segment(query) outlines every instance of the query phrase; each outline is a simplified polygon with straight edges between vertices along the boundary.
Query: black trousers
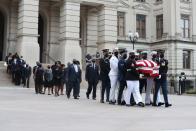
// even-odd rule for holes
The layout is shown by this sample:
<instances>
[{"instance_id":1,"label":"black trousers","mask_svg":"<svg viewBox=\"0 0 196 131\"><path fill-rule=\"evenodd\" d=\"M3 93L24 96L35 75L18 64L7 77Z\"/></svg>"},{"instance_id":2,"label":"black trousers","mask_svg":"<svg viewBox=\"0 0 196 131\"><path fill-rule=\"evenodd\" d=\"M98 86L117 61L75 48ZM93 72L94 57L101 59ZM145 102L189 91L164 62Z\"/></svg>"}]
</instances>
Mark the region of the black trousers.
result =
<instances>
[{"instance_id":1,"label":"black trousers","mask_svg":"<svg viewBox=\"0 0 196 131\"><path fill-rule=\"evenodd\" d=\"M35 93L38 94L40 93L41 95L43 87L42 84L38 83L35 82Z\"/></svg>"},{"instance_id":2,"label":"black trousers","mask_svg":"<svg viewBox=\"0 0 196 131\"><path fill-rule=\"evenodd\" d=\"M163 96L164 98L165 104L168 104L168 97L167 84L167 80L165 79L161 80L163 79L158 79L160 80L156 80L155 83L155 92L153 100L153 103L156 104L158 92L161 87L162 89Z\"/></svg>"},{"instance_id":3,"label":"black trousers","mask_svg":"<svg viewBox=\"0 0 196 131\"><path fill-rule=\"evenodd\" d=\"M30 81L30 77L29 77L26 79L27 83L27 88L29 88Z\"/></svg>"},{"instance_id":4,"label":"black trousers","mask_svg":"<svg viewBox=\"0 0 196 131\"><path fill-rule=\"evenodd\" d=\"M140 79L139 81L140 87L139 85L140 90L140 94L142 94L143 89L145 86L145 90L146 92L147 83L147 79Z\"/></svg>"},{"instance_id":5,"label":"black trousers","mask_svg":"<svg viewBox=\"0 0 196 131\"><path fill-rule=\"evenodd\" d=\"M22 77L22 83L25 88L27 79L26 77Z\"/></svg>"},{"instance_id":6,"label":"black trousers","mask_svg":"<svg viewBox=\"0 0 196 131\"><path fill-rule=\"evenodd\" d=\"M122 95L125 88L126 87L127 87L126 81L122 80L121 82L120 80L120 84L118 94L118 104L121 104L122 102Z\"/></svg>"},{"instance_id":7,"label":"black trousers","mask_svg":"<svg viewBox=\"0 0 196 131\"><path fill-rule=\"evenodd\" d=\"M66 90L66 95L68 95L69 87L69 82L65 82Z\"/></svg>"},{"instance_id":8,"label":"black trousers","mask_svg":"<svg viewBox=\"0 0 196 131\"><path fill-rule=\"evenodd\" d=\"M19 71L18 70L15 74L15 85L20 85L21 83L21 75Z\"/></svg>"},{"instance_id":9,"label":"black trousers","mask_svg":"<svg viewBox=\"0 0 196 131\"><path fill-rule=\"evenodd\" d=\"M72 90L73 88L73 95L74 97L78 97L79 91L79 84L81 84L77 81L70 81L69 84L67 93L67 97L68 95L69 97Z\"/></svg>"},{"instance_id":10,"label":"black trousers","mask_svg":"<svg viewBox=\"0 0 196 131\"><path fill-rule=\"evenodd\" d=\"M181 94L185 93L186 89L185 88L185 81L179 81L179 93L177 94L181 95Z\"/></svg>"},{"instance_id":11,"label":"black trousers","mask_svg":"<svg viewBox=\"0 0 196 131\"><path fill-rule=\"evenodd\" d=\"M97 80L91 80L93 81L88 81L88 84L87 95L90 95L93 89L93 93L92 97L95 98L96 98L97 82L98 84Z\"/></svg>"},{"instance_id":12,"label":"black trousers","mask_svg":"<svg viewBox=\"0 0 196 131\"><path fill-rule=\"evenodd\" d=\"M106 90L106 101L109 101L110 89L111 88L110 81L109 77L105 78L102 78L102 83L101 96L101 100L104 100L104 95Z\"/></svg>"}]
</instances>

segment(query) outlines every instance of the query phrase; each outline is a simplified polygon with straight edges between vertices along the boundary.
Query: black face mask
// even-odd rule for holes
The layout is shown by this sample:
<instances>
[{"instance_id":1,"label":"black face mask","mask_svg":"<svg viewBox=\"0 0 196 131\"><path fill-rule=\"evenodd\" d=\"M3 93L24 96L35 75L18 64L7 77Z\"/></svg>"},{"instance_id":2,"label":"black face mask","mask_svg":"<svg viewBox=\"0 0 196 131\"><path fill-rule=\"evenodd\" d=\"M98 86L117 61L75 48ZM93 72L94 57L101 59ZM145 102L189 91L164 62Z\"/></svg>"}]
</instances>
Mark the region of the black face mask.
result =
<instances>
[{"instance_id":1,"label":"black face mask","mask_svg":"<svg viewBox=\"0 0 196 131\"><path fill-rule=\"evenodd\" d=\"M118 56L118 52L114 52L114 54L117 58Z\"/></svg>"},{"instance_id":2,"label":"black face mask","mask_svg":"<svg viewBox=\"0 0 196 131\"><path fill-rule=\"evenodd\" d=\"M123 57L123 59L126 59L127 58L127 54L124 54Z\"/></svg>"},{"instance_id":3,"label":"black face mask","mask_svg":"<svg viewBox=\"0 0 196 131\"><path fill-rule=\"evenodd\" d=\"M104 56L104 57L108 57L109 55L107 52Z\"/></svg>"},{"instance_id":4,"label":"black face mask","mask_svg":"<svg viewBox=\"0 0 196 131\"><path fill-rule=\"evenodd\" d=\"M145 55L141 58L146 59L147 59L147 55Z\"/></svg>"},{"instance_id":5,"label":"black face mask","mask_svg":"<svg viewBox=\"0 0 196 131\"><path fill-rule=\"evenodd\" d=\"M94 63L97 61L93 60L91 61Z\"/></svg>"},{"instance_id":6,"label":"black face mask","mask_svg":"<svg viewBox=\"0 0 196 131\"><path fill-rule=\"evenodd\" d=\"M131 55L130 57L131 59L135 59L135 55Z\"/></svg>"},{"instance_id":7,"label":"black face mask","mask_svg":"<svg viewBox=\"0 0 196 131\"><path fill-rule=\"evenodd\" d=\"M160 58L164 58L164 54L162 54L161 53Z\"/></svg>"},{"instance_id":8,"label":"black face mask","mask_svg":"<svg viewBox=\"0 0 196 131\"><path fill-rule=\"evenodd\" d=\"M154 59L158 56L155 55L153 55L152 58Z\"/></svg>"},{"instance_id":9,"label":"black face mask","mask_svg":"<svg viewBox=\"0 0 196 131\"><path fill-rule=\"evenodd\" d=\"M138 59L139 61L139 57L135 57L136 62Z\"/></svg>"}]
</instances>

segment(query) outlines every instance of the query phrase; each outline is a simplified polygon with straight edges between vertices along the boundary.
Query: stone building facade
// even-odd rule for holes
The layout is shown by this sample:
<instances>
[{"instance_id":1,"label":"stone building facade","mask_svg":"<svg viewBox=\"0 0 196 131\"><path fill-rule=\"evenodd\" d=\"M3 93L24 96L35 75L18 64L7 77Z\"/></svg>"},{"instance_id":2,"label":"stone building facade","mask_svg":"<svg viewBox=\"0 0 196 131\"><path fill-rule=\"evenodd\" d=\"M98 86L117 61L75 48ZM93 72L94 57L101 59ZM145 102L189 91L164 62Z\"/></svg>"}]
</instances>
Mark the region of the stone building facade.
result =
<instances>
[{"instance_id":1,"label":"stone building facade","mask_svg":"<svg viewBox=\"0 0 196 131\"><path fill-rule=\"evenodd\" d=\"M181 72L185 72L192 81L191 86L195 86L196 66L196 23L196 0L0 0L0 60L2 60L8 52L17 52L21 55L32 65L39 60L43 63L51 63L55 60L61 60L64 64L75 58L81 61L84 66L85 62L85 55L88 53L92 54L104 48L108 48L112 49L116 47L125 47L131 50L132 46L127 35L129 31L135 32L139 32L140 36L139 40L135 45L136 49L140 51L145 50L161 50L165 52L165 56L169 61L169 76L173 77L176 81Z\"/></svg>"}]
</instances>

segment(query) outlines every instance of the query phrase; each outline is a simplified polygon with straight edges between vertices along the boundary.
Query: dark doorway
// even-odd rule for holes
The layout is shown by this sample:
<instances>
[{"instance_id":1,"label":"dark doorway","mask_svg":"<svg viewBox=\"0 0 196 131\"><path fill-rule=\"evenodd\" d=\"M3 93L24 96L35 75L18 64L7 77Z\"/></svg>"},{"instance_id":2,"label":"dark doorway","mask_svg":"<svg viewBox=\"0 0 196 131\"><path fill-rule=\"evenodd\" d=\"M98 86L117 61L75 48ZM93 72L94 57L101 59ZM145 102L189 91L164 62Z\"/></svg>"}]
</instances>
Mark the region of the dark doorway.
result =
<instances>
[{"instance_id":1,"label":"dark doorway","mask_svg":"<svg viewBox=\"0 0 196 131\"><path fill-rule=\"evenodd\" d=\"M44 54L43 55L44 51L43 53L44 49L43 51L44 45L44 21L42 16L40 14L39 16L38 31L39 36L38 41L40 48L40 62L43 62L43 56Z\"/></svg>"},{"instance_id":2,"label":"dark doorway","mask_svg":"<svg viewBox=\"0 0 196 131\"><path fill-rule=\"evenodd\" d=\"M4 16L2 12L0 12L0 60L1 62L4 58L3 59L4 45L4 32L5 20Z\"/></svg>"}]
</instances>

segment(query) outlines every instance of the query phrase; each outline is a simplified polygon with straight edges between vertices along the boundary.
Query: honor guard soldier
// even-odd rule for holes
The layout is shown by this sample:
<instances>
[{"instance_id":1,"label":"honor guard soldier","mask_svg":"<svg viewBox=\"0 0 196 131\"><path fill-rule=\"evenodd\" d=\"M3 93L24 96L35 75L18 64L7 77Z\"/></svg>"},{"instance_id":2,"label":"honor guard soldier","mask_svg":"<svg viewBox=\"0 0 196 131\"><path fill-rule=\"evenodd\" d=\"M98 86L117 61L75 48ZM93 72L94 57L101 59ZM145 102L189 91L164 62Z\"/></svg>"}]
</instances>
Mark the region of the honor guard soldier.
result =
<instances>
[{"instance_id":1,"label":"honor guard soldier","mask_svg":"<svg viewBox=\"0 0 196 131\"><path fill-rule=\"evenodd\" d=\"M147 84L147 80L142 73L141 75L140 73L140 81L139 79L140 85L140 94L142 94L143 90L144 86L145 88L145 92L146 90ZM140 56L142 60L147 60L147 58L148 52L146 51L142 51L140 55L142 56Z\"/></svg>"},{"instance_id":2,"label":"honor guard soldier","mask_svg":"<svg viewBox=\"0 0 196 131\"><path fill-rule=\"evenodd\" d=\"M109 104L115 104L116 102L115 96L115 92L118 87L117 88L118 84L118 77L119 73L118 68L118 61L119 63L118 56L118 49L114 49L113 52L113 54L111 58L110 59L110 70L109 75L111 86L110 91Z\"/></svg>"},{"instance_id":3,"label":"honor guard soldier","mask_svg":"<svg viewBox=\"0 0 196 131\"><path fill-rule=\"evenodd\" d=\"M162 88L162 90L164 98L165 103L165 107L169 107L173 105L169 104L168 99L167 84L167 80L168 64L168 59L167 61L164 57L164 53L161 53L160 56L160 58L158 62L159 62L158 64L160 65L159 72L160 75L158 79L155 79L155 93L154 97L153 106L157 106L156 101L157 101L157 97L159 89Z\"/></svg>"},{"instance_id":4,"label":"honor guard soldier","mask_svg":"<svg viewBox=\"0 0 196 131\"><path fill-rule=\"evenodd\" d=\"M101 98L100 102L103 103L104 103L104 95L106 90L106 102L109 102L110 86L110 82L109 75L110 69L109 54L109 49L104 49L102 50L103 52L103 58L100 59L100 78L102 82L101 97Z\"/></svg>"},{"instance_id":5,"label":"honor guard soldier","mask_svg":"<svg viewBox=\"0 0 196 131\"><path fill-rule=\"evenodd\" d=\"M127 54L127 50L124 48L120 49L119 48L120 58L118 64L119 74L118 79L120 84L118 94L118 99L117 101L118 105L123 105L124 103L123 92L125 88L126 87L127 87L125 78L126 74L126 64Z\"/></svg>"},{"instance_id":6,"label":"honor guard soldier","mask_svg":"<svg viewBox=\"0 0 196 131\"><path fill-rule=\"evenodd\" d=\"M135 58L135 51L133 51L129 53L129 57L126 63L126 67L127 71L126 76L127 88L125 95L125 98L126 106L131 106L130 102L131 94L133 94L134 98L135 101L138 106L144 107L144 103L142 102L142 98L140 93L139 90L139 73L137 72L137 68Z\"/></svg>"},{"instance_id":7,"label":"honor guard soldier","mask_svg":"<svg viewBox=\"0 0 196 131\"><path fill-rule=\"evenodd\" d=\"M159 59L157 51L153 51L151 52L152 60L153 62L158 63L159 63ZM157 97L157 102L155 103L159 106L165 105L164 104L161 99L161 94L159 89ZM148 81L147 82L147 89L148 87L148 83L150 87L151 85L151 88L154 87L155 83L154 82L154 78L153 81L151 81L149 84ZM147 90L147 92L148 92L148 91Z\"/></svg>"}]
</instances>

